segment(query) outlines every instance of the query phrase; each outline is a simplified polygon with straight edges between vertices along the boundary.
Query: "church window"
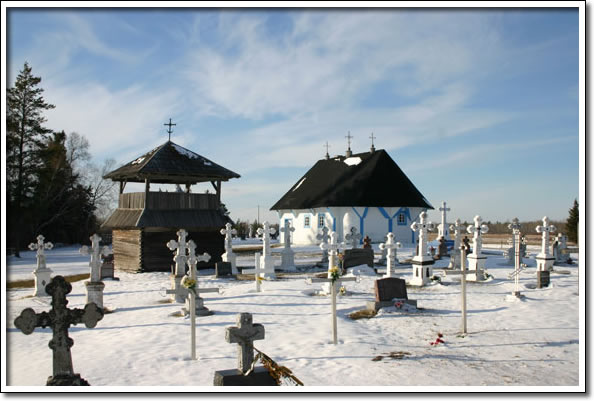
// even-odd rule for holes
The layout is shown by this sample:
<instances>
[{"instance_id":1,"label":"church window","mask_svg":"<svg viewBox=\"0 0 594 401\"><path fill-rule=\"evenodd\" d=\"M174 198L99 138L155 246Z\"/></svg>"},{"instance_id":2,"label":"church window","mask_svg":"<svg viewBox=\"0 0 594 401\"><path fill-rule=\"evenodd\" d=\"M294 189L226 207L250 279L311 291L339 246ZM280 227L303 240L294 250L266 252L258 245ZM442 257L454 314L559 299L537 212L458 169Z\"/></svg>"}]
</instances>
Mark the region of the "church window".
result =
<instances>
[{"instance_id":1,"label":"church window","mask_svg":"<svg viewBox=\"0 0 594 401\"><path fill-rule=\"evenodd\" d=\"M404 213L400 213L399 215L398 213L397 221L398 225L406 225L406 217Z\"/></svg>"},{"instance_id":2,"label":"church window","mask_svg":"<svg viewBox=\"0 0 594 401\"><path fill-rule=\"evenodd\" d=\"M325 215L322 214L318 216L318 226L319 228L323 228L325 225Z\"/></svg>"},{"instance_id":3,"label":"church window","mask_svg":"<svg viewBox=\"0 0 594 401\"><path fill-rule=\"evenodd\" d=\"M310 216L305 216L304 219L304 228L310 228Z\"/></svg>"}]
</instances>

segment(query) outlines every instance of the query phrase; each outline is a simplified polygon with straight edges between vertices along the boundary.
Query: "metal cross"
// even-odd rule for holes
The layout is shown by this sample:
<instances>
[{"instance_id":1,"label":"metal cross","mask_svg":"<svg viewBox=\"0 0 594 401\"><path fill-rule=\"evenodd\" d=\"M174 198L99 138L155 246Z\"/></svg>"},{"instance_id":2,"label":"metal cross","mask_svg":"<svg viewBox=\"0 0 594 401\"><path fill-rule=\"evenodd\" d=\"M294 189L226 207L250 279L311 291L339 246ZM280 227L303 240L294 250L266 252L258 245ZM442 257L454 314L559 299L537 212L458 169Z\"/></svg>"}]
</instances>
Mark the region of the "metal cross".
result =
<instances>
[{"instance_id":1,"label":"metal cross","mask_svg":"<svg viewBox=\"0 0 594 401\"><path fill-rule=\"evenodd\" d=\"M351 139L354 137L350 135L350 131L348 131L348 135L344 137L347 138L348 144L348 148L350 151Z\"/></svg>"},{"instance_id":2,"label":"metal cross","mask_svg":"<svg viewBox=\"0 0 594 401\"><path fill-rule=\"evenodd\" d=\"M487 225L482 224L482 219L478 214L473 219L475 224L467 226L467 233L474 234L473 239L473 254L477 257L481 255L482 243L481 234L487 233L489 229Z\"/></svg>"},{"instance_id":3,"label":"metal cross","mask_svg":"<svg viewBox=\"0 0 594 401\"><path fill-rule=\"evenodd\" d=\"M374 146L374 139L376 139L378 138L374 136L373 133L374 132L372 132L370 137L369 137L372 141L372 149Z\"/></svg>"},{"instance_id":4,"label":"metal cross","mask_svg":"<svg viewBox=\"0 0 594 401\"><path fill-rule=\"evenodd\" d=\"M392 277L392 271L395 263L396 253L396 249L401 248L403 244L394 241L394 234L390 232L387 235L387 239L385 243L380 243L379 247L382 251L385 250L387 251L387 260L386 275L383 277Z\"/></svg>"},{"instance_id":5,"label":"metal cross","mask_svg":"<svg viewBox=\"0 0 594 401\"><path fill-rule=\"evenodd\" d=\"M549 255L549 234L556 231L556 227L549 224L549 220L547 216L544 216L542 220L544 225L540 226L540 225L535 228L538 233L542 233L542 246L541 253L545 255Z\"/></svg>"},{"instance_id":6,"label":"metal cross","mask_svg":"<svg viewBox=\"0 0 594 401\"><path fill-rule=\"evenodd\" d=\"M89 238L91 241L91 248L85 245L81 247L79 251L81 255L85 255L86 256L90 255L91 257L89 265L90 267L90 282L97 282L101 281L101 262L100 255L107 256L113 253L111 249L107 246L100 247L100 242L102 238L96 234L94 234Z\"/></svg>"},{"instance_id":7,"label":"metal cross","mask_svg":"<svg viewBox=\"0 0 594 401\"><path fill-rule=\"evenodd\" d=\"M330 146L326 140L326 143L327 144L323 145L326 149L326 159L329 159L330 155L329 157L329 148Z\"/></svg>"},{"instance_id":8,"label":"metal cross","mask_svg":"<svg viewBox=\"0 0 594 401\"><path fill-rule=\"evenodd\" d=\"M171 128L172 126L176 126L176 124L171 122L171 117L169 120L169 123L165 123L164 126L168 126L168 130L167 131L169 135L169 142L170 140L170 136L172 132L173 132Z\"/></svg>"},{"instance_id":9,"label":"metal cross","mask_svg":"<svg viewBox=\"0 0 594 401\"><path fill-rule=\"evenodd\" d=\"M433 222L426 222L427 214L424 210L420 215L420 223L414 222L411 225L411 229L414 231L419 233L419 243L418 256L422 256L426 255L427 251L427 242L425 236L429 230L433 230L434 226Z\"/></svg>"},{"instance_id":10,"label":"metal cross","mask_svg":"<svg viewBox=\"0 0 594 401\"><path fill-rule=\"evenodd\" d=\"M68 337L68 328L79 323L84 323L87 328L93 328L103 317L103 311L94 303L87 303L83 309L68 309L66 295L71 292L72 286L61 276L56 276L46 287L46 292L52 296L52 308L50 312L35 313L34 309L28 308L24 309L14 322L15 326L25 334L30 334L38 327L50 327L53 333L49 346L53 352L53 378L71 378L75 375L73 371L72 358L70 350L74 341Z\"/></svg>"},{"instance_id":11,"label":"metal cross","mask_svg":"<svg viewBox=\"0 0 594 401\"><path fill-rule=\"evenodd\" d=\"M227 327L226 329L225 338L228 343L238 343L238 369L245 373L250 370L253 360L254 354L253 356L254 349L253 342L257 340L263 340L265 336L265 330L263 325L259 324L253 324L252 314L248 313L240 313L237 317L237 327Z\"/></svg>"}]
</instances>

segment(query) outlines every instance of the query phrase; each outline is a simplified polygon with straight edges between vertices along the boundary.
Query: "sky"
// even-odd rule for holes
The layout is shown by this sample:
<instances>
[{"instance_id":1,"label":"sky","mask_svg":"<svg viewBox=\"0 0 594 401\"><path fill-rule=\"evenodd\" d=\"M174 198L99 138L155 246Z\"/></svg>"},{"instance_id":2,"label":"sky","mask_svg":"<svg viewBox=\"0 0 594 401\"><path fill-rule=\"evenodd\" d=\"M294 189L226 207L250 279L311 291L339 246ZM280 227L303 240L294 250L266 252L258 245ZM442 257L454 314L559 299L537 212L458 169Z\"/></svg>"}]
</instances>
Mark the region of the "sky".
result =
<instances>
[{"instance_id":1,"label":"sky","mask_svg":"<svg viewBox=\"0 0 594 401\"><path fill-rule=\"evenodd\" d=\"M484 221L537 220L546 215L553 220L566 220L574 199L579 198L579 45L578 8L517 9L212 9L121 8L87 9L7 8L7 83L10 87L26 61L40 78L46 101L57 106L46 113L48 128L85 135L96 164L113 157L120 166L167 141L166 124L170 117L175 125L171 140L241 175L222 184L222 199L234 219L255 220L278 222L278 214L268 210L320 159L324 158L327 140L331 157L345 152L350 131L353 153L369 151L373 132L376 149L385 149L435 209L445 200L451 209L448 219L468 220L478 213ZM439 212L429 211L430 220L439 221ZM203 184L192 189L199 192L209 187ZM128 191L143 189L129 184Z\"/></svg>"}]
</instances>

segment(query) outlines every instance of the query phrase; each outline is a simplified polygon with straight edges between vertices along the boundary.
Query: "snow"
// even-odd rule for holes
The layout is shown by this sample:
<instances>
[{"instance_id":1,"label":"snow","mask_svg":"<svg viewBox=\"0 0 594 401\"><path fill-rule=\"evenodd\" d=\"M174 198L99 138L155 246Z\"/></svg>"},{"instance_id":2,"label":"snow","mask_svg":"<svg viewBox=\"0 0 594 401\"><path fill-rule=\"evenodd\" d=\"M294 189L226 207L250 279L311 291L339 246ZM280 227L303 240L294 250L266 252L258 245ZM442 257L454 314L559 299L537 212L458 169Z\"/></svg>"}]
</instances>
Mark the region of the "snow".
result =
<instances>
[{"instance_id":1,"label":"snow","mask_svg":"<svg viewBox=\"0 0 594 401\"><path fill-rule=\"evenodd\" d=\"M204 165L208 166L212 166L212 162L209 161L205 159L199 155L189 150L175 144L171 144L177 152L191 159L201 159Z\"/></svg>"},{"instance_id":2,"label":"snow","mask_svg":"<svg viewBox=\"0 0 594 401\"><path fill-rule=\"evenodd\" d=\"M201 271L199 287L220 287L221 293L203 293L204 304L215 314L197 319L197 361L190 360L190 319L170 316L180 310L181 304L164 303L165 289L170 287L169 273L132 274L116 271L120 281L105 280L104 306L112 310L92 330L78 324L70 329L74 370L91 383L90 391L152 391L166 385L168 391L215 391L223 389L211 387L215 371L236 368L237 345L225 343L225 327L236 326L236 315L241 312L252 312L254 323L264 324L266 338L253 344L278 363L287 367L307 386L300 391L428 391L476 391L485 389L473 386L489 386L488 391L534 391L544 386L549 391L583 391L585 384L583 374L584 339L580 308L583 304L579 296L580 273L578 265L555 266L549 288L533 289L536 279L535 269L529 267L521 275L521 292L527 297L520 301L510 296L515 284L506 277L514 268L505 265L500 250L487 248L487 270L494 278L485 284L467 284L468 336L459 336L461 321L459 276L444 276L440 269L448 265L448 259L437 261L433 270L442 277L442 283L420 288L408 288L409 299L417 300L419 308L386 308L371 319L350 320L347 314L364 308L366 301L373 300L375 273L365 265L353 268L360 281L346 283L347 295L338 297L338 345L331 344L331 302L329 297L312 295L322 284L308 285L305 279L321 269L262 282L262 293L255 293L255 282L215 278L212 271ZM52 360L48 342L51 338L50 329L37 329L29 336L15 328L14 320L24 308L31 307L37 312L50 310L50 297L31 297L33 288L6 290L5 345L7 391L40 390L23 386L43 386L52 372ZM70 275L89 272L88 259L78 253L78 245L47 250L47 265L55 274ZM26 251L20 260L11 256L7 258L7 282L30 278L35 267L35 252ZM322 257L318 247L295 247L298 270L305 270ZM73 283L68 307L83 308L85 300L84 280ZM238 266L254 267L253 254L238 253ZM397 276L409 280L411 276L411 267L396 267ZM402 248L397 255L401 261L411 257L413 248ZM432 346L440 332L444 343ZM280 256L272 248L276 264L280 266ZM528 252L535 255L536 247Z\"/></svg>"},{"instance_id":3,"label":"snow","mask_svg":"<svg viewBox=\"0 0 594 401\"><path fill-rule=\"evenodd\" d=\"M306 179L306 177L304 177L295 187L293 190L294 191L298 189L303 183Z\"/></svg>"},{"instance_id":4,"label":"snow","mask_svg":"<svg viewBox=\"0 0 594 401\"><path fill-rule=\"evenodd\" d=\"M359 157L349 157L344 160L344 163L350 166L357 165L360 163L361 163L362 159Z\"/></svg>"}]
</instances>

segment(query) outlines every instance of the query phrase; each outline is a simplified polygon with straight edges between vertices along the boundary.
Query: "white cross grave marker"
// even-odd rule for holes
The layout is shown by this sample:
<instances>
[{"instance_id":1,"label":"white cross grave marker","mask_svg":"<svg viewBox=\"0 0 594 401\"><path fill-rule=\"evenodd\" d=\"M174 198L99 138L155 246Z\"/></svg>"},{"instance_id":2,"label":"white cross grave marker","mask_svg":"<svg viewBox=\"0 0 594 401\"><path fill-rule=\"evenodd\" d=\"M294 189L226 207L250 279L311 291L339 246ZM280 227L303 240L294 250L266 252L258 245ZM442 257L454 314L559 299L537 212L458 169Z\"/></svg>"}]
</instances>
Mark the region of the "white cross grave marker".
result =
<instances>
[{"instance_id":1,"label":"white cross grave marker","mask_svg":"<svg viewBox=\"0 0 594 401\"><path fill-rule=\"evenodd\" d=\"M441 223L438 227L438 238L443 236L444 240L448 240L449 239L449 235L447 223L446 218L446 212L452 210L448 207L446 207L446 202L444 201L443 200L442 205L439 209L439 211L443 212L441 214ZM458 248L453 248L456 249Z\"/></svg>"},{"instance_id":2,"label":"white cross grave marker","mask_svg":"<svg viewBox=\"0 0 594 401\"><path fill-rule=\"evenodd\" d=\"M232 273L234 276L238 273L236 265L236 256L233 252L232 247L232 235L236 235L237 231L234 229L232 229L232 225L230 223L226 223L225 228L220 230L221 235L225 235L224 248L225 246L225 252L222 256L222 260L225 262L231 263Z\"/></svg>"},{"instance_id":3,"label":"white cross grave marker","mask_svg":"<svg viewBox=\"0 0 594 401\"><path fill-rule=\"evenodd\" d=\"M523 268L521 261L521 257L520 246L521 242L520 238L521 234L520 230L521 226L518 219L514 218L511 223L507 226L512 230L514 239L513 244L515 256L515 266L514 270L509 277L514 279L515 284L514 286L515 290L511 294L517 297L522 297L519 288L519 275Z\"/></svg>"},{"instance_id":4,"label":"white cross grave marker","mask_svg":"<svg viewBox=\"0 0 594 401\"><path fill-rule=\"evenodd\" d=\"M466 296L466 275L468 272L465 265L466 255L466 249L463 243L460 248L461 260L461 267L460 271L461 277L461 292L462 298L461 303L462 325L462 333L467 335L467 319Z\"/></svg>"},{"instance_id":5,"label":"white cross grave marker","mask_svg":"<svg viewBox=\"0 0 594 401\"><path fill-rule=\"evenodd\" d=\"M450 256L450 262L448 268L454 269L460 266L460 253L461 235L463 227L459 218L457 218L454 225L449 225L450 232L454 234L454 243L451 255Z\"/></svg>"},{"instance_id":6,"label":"white cross grave marker","mask_svg":"<svg viewBox=\"0 0 594 401\"><path fill-rule=\"evenodd\" d=\"M244 274L254 274L255 278L256 288L256 292L261 292L260 282L261 282L263 274L265 273L265 269L261 268L260 261L261 263L260 253L255 253L255 268L253 269L243 269L242 272Z\"/></svg>"},{"instance_id":7,"label":"white cross grave marker","mask_svg":"<svg viewBox=\"0 0 594 401\"><path fill-rule=\"evenodd\" d=\"M549 250L549 234L556 231L556 227L549 224L549 220L547 216L544 216L542 220L544 224L536 227L536 232L542 233L542 237L541 252L536 255L537 267L537 271L547 271L552 270L552 268L555 258L550 255Z\"/></svg>"},{"instance_id":8,"label":"white cross grave marker","mask_svg":"<svg viewBox=\"0 0 594 401\"><path fill-rule=\"evenodd\" d=\"M395 265L396 255L396 251L398 248L402 248L402 243L394 241L394 234L390 232L387 235L387 239L385 243L380 243L379 247L382 251L387 250L387 256L386 273L383 278L392 277L393 272Z\"/></svg>"},{"instance_id":9,"label":"white cross grave marker","mask_svg":"<svg viewBox=\"0 0 594 401\"><path fill-rule=\"evenodd\" d=\"M172 240L168 241L166 245L171 251L176 251L175 255L173 259L175 262L175 273L170 276L173 292L169 291L167 293L172 294L172 299L179 303L185 303L187 296L187 290L180 285L182 279L185 274L185 269L187 262L187 241L186 243L187 233L184 229L177 230L178 241Z\"/></svg>"},{"instance_id":10,"label":"white cross grave marker","mask_svg":"<svg viewBox=\"0 0 594 401\"><path fill-rule=\"evenodd\" d=\"M90 267L90 280L85 282L87 294L86 303L94 302L99 308L103 308L103 291L105 284L101 280L101 255L106 256L112 253L111 249L107 246L100 247L101 237L94 233L90 238L91 242L91 248L85 245L80 248L80 254L85 255L90 255L91 257L89 265Z\"/></svg>"},{"instance_id":11,"label":"white cross grave marker","mask_svg":"<svg viewBox=\"0 0 594 401\"><path fill-rule=\"evenodd\" d=\"M280 230L283 234L284 240L284 248L281 253L281 268L284 270L292 269L295 265L294 258L294 252L291 248L291 233L295 231L295 227L291 227L291 222L286 218L284 222L284 227L280 228Z\"/></svg>"},{"instance_id":12,"label":"white cross grave marker","mask_svg":"<svg viewBox=\"0 0 594 401\"><path fill-rule=\"evenodd\" d=\"M270 235L275 233L276 231L274 228L270 227L268 222L265 221L262 228L258 228L257 233L262 236L263 246L263 254L261 257L260 266L265 270L264 277L267 278L275 278L274 267L274 261L270 253Z\"/></svg>"},{"instance_id":13,"label":"white cross grave marker","mask_svg":"<svg viewBox=\"0 0 594 401\"><path fill-rule=\"evenodd\" d=\"M334 281L331 277L328 278L308 278L307 281L308 284L317 283L325 283L329 285L331 289L332 309L332 340L334 345L338 344L337 343L337 319L336 306L337 286L343 282L352 281L358 281L356 277L340 277Z\"/></svg>"},{"instance_id":14,"label":"white cross grave marker","mask_svg":"<svg viewBox=\"0 0 594 401\"><path fill-rule=\"evenodd\" d=\"M332 231L330 234L330 243L324 243L324 242L320 244L320 248L329 252L328 277L329 279L331 276L330 270L334 267L340 268L337 263L338 250L346 248L345 243L337 243L337 239L338 235L336 232Z\"/></svg>"},{"instance_id":15,"label":"white cross grave marker","mask_svg":"<svg viewBox=\"0 0 594 401\"><path fill-rule=\"evenodd\" d=\"M354 249L356 249L357 248L360 242L362 235L358 233L356 228L352 226L349 233L345 235L346 244Z\"/></svg>"},{"instance_id":16,"label":"white cross grave marker","mask_svg":"<svg viewBox=\"0 0 594 401\"><path fill-rule=\"evenodd\" d=\"M424 210L420 215L420 222L416 222L412 223L411 228L413 231L418 232L418 240L419 242L417 255L413 257L412 261L413 269L413 277L409 283L413 285L422 286L426 284L432 275L432 266L434 262L433 258L427 254L427 237L426 239L427 232L434 228L434 224L426 221L427 214Z\"/></svg>"},{"instance_id":17,"label":"white cross grave marker","mask_svg":"<svg viewBox=\"0 0 594 401\"><path fill-rule=\"evenodd\" d=\"M474 225L470 225L466 228L468 233L473 234L473 252L468 256L469 270L473 271L470 276L469 280L474 281L480 281L485 279L484 269L487 257L482 254L482 239L481 235L488 232L489 229L487 225L482 224L482 219L478 214L474 218Z\"/></svg>"},{"instance_id":18,"label":"white cross grave marker","mask_svg":"<svg viewBox=\"0 0 594 401\"><path fill-rule=\"evenodd\" d=\"M50 283L52 270L46 267L46 263L45 250L51 250L54 245L50 242L44 242L44 235L37 235L37 243L32 243L28 246L30 250L37 250L37 266L33 273L35 280L35 291L33 296L43 296L48 295L45 290L45 286Z\"/></svg>"},{"instance_id":19,"label":"white cross grave marker","mask_svg":"<svg viewBox=\"0 0 594 401\"><path fill-rule=\"evenodd\" d=\"M317 234L316 239L321 241L321 244L328 244L328 228L324 226L322 229L322 233L321 234ZM329 250L321 248L323 249L322 258L321 262L323 263L327 263L328 261L328 251Z\"/></svg>"}]
</instances>

